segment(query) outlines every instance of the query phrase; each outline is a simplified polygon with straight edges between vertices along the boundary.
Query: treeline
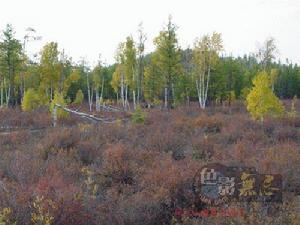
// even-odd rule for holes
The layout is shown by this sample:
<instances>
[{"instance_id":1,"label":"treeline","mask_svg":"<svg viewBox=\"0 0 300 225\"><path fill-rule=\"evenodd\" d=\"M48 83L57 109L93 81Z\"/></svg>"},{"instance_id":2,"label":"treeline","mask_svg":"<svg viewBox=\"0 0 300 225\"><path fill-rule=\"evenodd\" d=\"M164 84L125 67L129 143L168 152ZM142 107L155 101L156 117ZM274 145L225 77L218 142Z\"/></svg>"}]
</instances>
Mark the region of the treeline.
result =
<instances>
[{"instance_id":1,"label":"treeline","mask_svg":"<svg viewBox=\"0 0 300 225\"><path fill-rule=\"evenodd\" d=\"M149 54L145 54L145 43L146 37L140 24L138 31L138 40L134 40L131 36L127 37L124 42L119 44L115 58L116 62L112 65L106 65L99 59L97 65L91 68L84 59L77 63L58 49L58 44L53 42L46 44L41 50L39 60L32 60L25 54L25 42L16 39L12 26L8 25L3 31L0 43L0 106L14 106L22 104L24 109L32 110L42 105L47 105L54 101L79 104L84 100L89 103L90 111L94 106L98 111L102 104L116 102L126 109L130 107L129 101L134 107L139 104L160 105L169 108L179 104L188 104L192 101L197 101L202 109L208 104L219 104L225 101L229 103L234 100L245 98L252 86L252 80L259 71L263 70L267 71L274 93L281 98L291 98L300 94L300 70L297 64L293 64L288 62L282 63L276 59L276 49L275 40L271 38L265 41L262 47L255 54L251 54L240 57L225 56L221 34L215 33L197 38L192 49L181 49L177 37L177 28L170 18L167 24L154 40L155 50Z\"/></svg>"}]
</instances>

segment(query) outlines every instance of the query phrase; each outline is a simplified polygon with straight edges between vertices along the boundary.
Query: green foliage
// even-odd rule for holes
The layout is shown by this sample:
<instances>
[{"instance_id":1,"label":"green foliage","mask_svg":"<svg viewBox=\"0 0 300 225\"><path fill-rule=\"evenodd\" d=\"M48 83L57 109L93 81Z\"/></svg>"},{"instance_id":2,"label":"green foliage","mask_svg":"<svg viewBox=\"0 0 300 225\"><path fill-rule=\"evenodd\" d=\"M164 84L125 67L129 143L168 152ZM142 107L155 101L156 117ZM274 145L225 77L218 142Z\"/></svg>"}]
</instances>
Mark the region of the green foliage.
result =
<instances>
[{"instance_id":1,"label":"green foliage","mask_svg":"<svg viewBox=\"0 0 300 225\"><path fill-rule=\"evenodd\" d=\"M84 95L81 89L77 91L76 96L76 97L73 103L76 104L81 104L82 103L84 99Z\"/></svg>"},{"instance_id":2,"label":"green foliage","mask_svg":"<svg viewBox=\"0 0 300 225\"><path fill-rule=\"evenodd\" d=\"M168 108L170 108L174 101L176 84L178 80L179 75L183 74L183 70L181 62L181 56L176 31L177 28L175 24L172 23L171 17L170 17L166 28L160 32L159 36L154 39L154 43L156 47L154 54L153 52L152 62L154 66L162 80L156 81L162 84L167 90Z\"/></svg>"},{"instance_id":3,"label":"green foliage","mask_svg":"<svg viewBox=\"0 0 300 225\"><path fill-rule=\"evenodd\" d=\"M283 98L293 98L295 95L300 96L300 69L298 66L290 64L286 64L281 65L276 65L281 67L279 69L279 74L274 85L274 90L277 95Z\"/></svg>"},{"instance_id":4,"label":"green foliage","mask_svg":"<svg viewBox=\"0 0 300 225\"><path fill-rule=\"evenodd\" d=\"M284 111L284 108L282 104L272 91L270 87L270 81L268 75L264 70L263 72L261 72L254 78L253 82L254 86L248 95L246 99L247 103L247 107L248 111L249 111L254 119L259 119L263 122L264 117L268 115L271 116L277 116L281 115Z\"/></svg>"},{"instance_id":5,"label":"green foliage","mask_svg":"<svg viewBox=\"0 0 300 225\"><path fill-rule=\"evenodd\" d=\"M234 91L229 91L228 94L227 100L231 103L235 101L236 100L236 96Z\"/></svg>"},{"instance_id":6,"label":"green foliage","mask_svg":"<svg viewBox=\"0 0 300 225\"><path fill-rule=\"evenodd\" d=\"M115 70L112 76L112 78L111 83L110 83L115 93L119 93L118 92L120 86L120 82L122 69L122 65L118 65Z\"/></svg>"},{"instance_id":7,"label":"green foliage","mask_svg":"<svg viewBox=\"0 0 300 225\"><path fill-rule=\"evenodd\" d=\"M144 76L144 96L146 100L153 103L155 99L159 99L161 95L162 90L164 85L162 81L163 79L162 75L159 71L158 69L153 62L154 59L152 57L151 61L145 69Z\"/></svg>"},{"instance_id":8,"label":"green foliage","mask_svg":"<svg viewBox=\"0 0 300 225\"><path fill-rule=\"evenodd\" d=\"M247 97L251 90L251 89L252 88L246 87L242 89L241 94L241 98L242 100L246 100Z\"/></svg>"},{"instance_id":9,"label":"green foliage","mask_svg":"<svg viewBox=\"0 0 300 225\"><path fill-rule=\"evenodd\" d=\"M102 82L104 82L103 77L103 69L101 65L101 62L99 62L97 66L96 65L92 72L92 80L94 85L94 89L98 91L101 86Z\"/></svg>"},{"instance_id":10,"label":"green foliage","mask_svg":"<svg viewBox=\"0 0 300 225\"><path fill-rule=\"evenodd\" d=\"M22 46L19 40L15 39L15 33L11 25L7 23L7 25L1 36L2 41L0 43L0 74L1 82L6 83L7 87L9 84L9 88L7 89L8 95L6 100L8 105L12 106L16 105L17 101L17 84L19 79L17 75L21 68L23 59L22 52Z\"/></svg>"},{"instance_id":11,"label":"green foliage","mask_svg":"<svg viewBox=\"0 0 300 225\"><path fill-rule=\"evenodd\" d=\"M63 90L64 96L66 96L72 84L78 82L80 78L80 72L79 70L76 70L72 71L72 72L67 79L65 79L63 86Z\"/></svg>"},{"instance_id":12,"label":"green foliage","mask_svg":"<svg viewBox=\"0 0 300 225\"><path fill-rule=\"evenodd\" d=\"M164 100L165 88L167 89L168 105L169 107L175 104L193 101L198 97L211 101L220 102L228 100L228 93L234 91L236 99L245 99L248 94L247 90L251 87L254 76L263 68L267 70L271 88L275 94L281 98L291 98L295 95L300 96L300 67L287 60L285 63L275 62L276 50L275 40L271 38L266 41L256 56L246 55L242 57L219 56L222 45L221 33L203 36L195 42L194 48L181 49L177 37L177 27L170 19L154 40L155 50L148 54L144 55L145 48L144 43L146 39L140 27L138 40L136 43L130 35L119 46L115 64L110 65L98 64L92 68L86 64L75 63L68 57L58 50L58 44L54 42L47 43L41 51L40 62L31 61L22 51L22 43L15 38L15 33L10 24L4 28L0 41L0 105L16 105L24 97L25 91L31 88L36 91L44 105L52 100L56 91L62 93L65 99L75 100L79 88L86 96L88 87L97 95L101 94L100 98L107 99L115 99L127 94L128 101L133 101L133 96L136 95L136 102L145 101L152 104L155 99ZM88 86L87 84L87 75L90 75Z\"/></svg>"},{"instance_id":13,"label":"green foliage","mask_svg":"<svg viewBox=\"0 0 300 225\"><path fill-rule=\"evenodd\" d=\"M53 91L58 90L60 84L61 78L60 80L61 70L61 64L60 64L58 59L59 53L58 48L58 44L54 42L50 42L44 46L41 52L40 73L41 71L41 88L46 92L51 91L50 95ZM53 96L50 96L50 100L51 98Z\"/></svg>"},{"instance_id":14,"label":"green foliage","mask_svg":"<svg viewBox=\"0 0 300 225\"><path fill-rule=\"evenodd\" d=\"M132 37L127 37L126 41L124 45L124 58L125 74L125 78L126 84L128 84L131 89L134 90L136 89L137 83L136 63L136 49L135 44Z\"/></svg>"},{"instance_id":15,"label":"green foliage","mask_svg":"<svg viewBox=\"0 0 300 225\"><path fill-rule=\"evenodd\" d=\"M58 92L55 92L54 97L54 98L51 103L50 106L50 112L53 113L53 111L55 104L59 104L60 106L65 107L66 105L66 101L63 96L64 95ZM57 108L57 118L64 118L68 117L69 113L60 108Z\"/></svg>"},{"instance_id":16,"label":"green foliage","mask_svg":"<svg viewBox=\"0 0 300 225\"><path fill-rule=\"evenodd\" d=\"M25 93L22 102L22 110L25 111L32 111L36 109L40 106L42 105L41 99L37 92L34 89L30 88Z\"/></svg>"},{"instance_id":17,"label":"green foliage","mask_svg":"<svg viewBox=\"0 0 300 225\"><path fill-rule=\"evenodd\" d=\"M132 113L132 115L131 119L133 123L145 123L147 117L147 113L145 112L143 112L142 108L139 106L137 106L135 111L136 112Z\"/></svg>"},{"instance_id":18,"label":"green foliage","mask_svg":"<svg viewBox=\"0 0 300 225\"><path fill-rule=\"evenodd\" d=\"M206 105L206 103L208 96L208 91L210 87L211 71L214 70L219 60L219 53L223 48L222 38L220 33L215 33L215 32L211 35L206 35L195 41L193 52L194 74L194 79L196 84L198 99L200 107L204 109ZM219 92L217 95L221 95Z\"/></svg>"}]
</instances>

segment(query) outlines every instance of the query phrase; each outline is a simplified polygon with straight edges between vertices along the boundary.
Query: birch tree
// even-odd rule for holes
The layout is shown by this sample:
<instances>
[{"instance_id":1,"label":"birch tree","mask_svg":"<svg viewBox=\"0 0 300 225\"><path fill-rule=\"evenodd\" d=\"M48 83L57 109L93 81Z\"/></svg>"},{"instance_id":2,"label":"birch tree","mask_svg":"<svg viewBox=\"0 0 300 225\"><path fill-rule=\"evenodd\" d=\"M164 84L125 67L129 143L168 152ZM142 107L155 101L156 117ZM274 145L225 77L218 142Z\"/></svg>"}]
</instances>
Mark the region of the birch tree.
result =
<instances>
[{"instance_id":1,"label":"birch tree","mask_svg":"<svg viewBox=\"0 0 300 225\"><path fill-rule=\"evenodd\" d=\"M269 37L271 38L266 39L262 46L259 49L257 55L257 57L260 63L263 70L267 70L267 73L273 60L275 60L277 53L278 55L278 50L276 45L275 40L273 37Z\"/></svg>"},{"instance_id":2,"label":"birch tree","mask_svg":"<svg viewBox=\"0 0 300 225\"><path fill-rule=\"evenodd\" d=\"M1 71L0 69L1 81L1 105L3 105L4 92L5 90L5 96L6 104L10 106L15 106L17 103L17 98L16 77L21 68L22 58L22 46L19 40L14 37L15 34L12 26L8 24L3 32L3 37L0 43L0 65Z\"/></svg>"},{"instance_id":3,"label":"birch tree","mask_svg":"<svg viewBox=\"0 0 300 225\"><path fill-rule=\"evenodd\" d=\"M215 66L219 58L218 54L223 48L221 34L215 32L210 36L206 35L201 38L196 40L194 46L193 54L194 70L194 75L198 98L199 106L203 109L206 107L209 85L211 77L211 73Z\"/></svg>"},{"instance_id":4,"label":"birch tree","mask_svg":"<svg viewBox=\"0 0 300 225\"><path fill-rule=\"evenodd\" d=\"M110 85L111 85L113 89L116 94L117 98L117 105L119 101L119 92L121 85L121 65L117 65L117 66L112 76L112 79Z\"/></svg>"},{"instance_id":5,"label":"birch tree","mask_svg":"<svg viewBox=\"0 0 300 225\"><path fill-rule=\"evenodd\" d=\"M94 88L96 99L96 111L99 112L100 110L101 105L103 101L103 97L104 83L104 77L102 69L102 64L100 59L98 62L98 64L93 70L92 79L93 77ZM99 96L99 92L101 92L100 94Z\"/></svg>"},{"instance_id":6,"label":"birch tree","mask_svg":"<svg viewBox=\"0 0 300 225\"><path fill-rule=\"evenodd\" d=\"M125 77L126 91L125 89L126 96L126 100L127 102L128 89L132 90L132 94L134 109L136 108L136 96L138 84L138 81L136 67L136 51L135 44L132 38L133 37L127 37L124 50L124 61Z\"/></svg>"},{"instance_id":7,"label":"birch tree","mask_svg":"<svg viewBox=\"0 0 300 225\"><path fill-rule=\"evenodd\" d=\"M147 38L143 31L143 25L141 22L139 25L138 34L137 53L137 103L139 104L143 96L143 92L144 74L144 60L145 42L147 39Z\"/></svg>"},{"instance_id":8,"label":"birch tree","mask_svg":"<svg viewBox=\"0 0 300 225\"><path fill-rule=\"evenodd\" d=\"M91 76L92 74L85 60L86 59L82 59L81 63L82 71L83 74L86 78L86 83L88 98L89 109L90 113L92 111L93 101L93 79L91 79Z\"/></svg>"},{"instance_id":9,"label":"birch tree","mask_svg":"<svg viewBox=\"0 0 300 225\"><path fill-rule=\"evenodd\" d=\"M117 68L113 76L114 84L114 89L119 86L120 92L120 96L122 103L122 108L126 110L128 102L127 101L127 93L128 95L127 89L128 87L126 83L125 72L124 64L125 62L125 58L124 53L125 45L124 43L120 43L117 50L116 56L115 56L117 64ZM117 85L116 86L116 81L119 84Z\"/></svg>"},{"instance_id":10,"label":"birch tree","mask_svg":"<svg viewBox=\"0 0 300 225\"><path fill-rule=\"evenodd\" d=\"M58 44L54 42L50 42L44 46L41 52L40 70L41 74L41 87L44 91L46 96L52 101L53 99L55 90L59 89L60 80L61 72L61 66L59 62L59 57Z\"/></svg>"}]
</instances>

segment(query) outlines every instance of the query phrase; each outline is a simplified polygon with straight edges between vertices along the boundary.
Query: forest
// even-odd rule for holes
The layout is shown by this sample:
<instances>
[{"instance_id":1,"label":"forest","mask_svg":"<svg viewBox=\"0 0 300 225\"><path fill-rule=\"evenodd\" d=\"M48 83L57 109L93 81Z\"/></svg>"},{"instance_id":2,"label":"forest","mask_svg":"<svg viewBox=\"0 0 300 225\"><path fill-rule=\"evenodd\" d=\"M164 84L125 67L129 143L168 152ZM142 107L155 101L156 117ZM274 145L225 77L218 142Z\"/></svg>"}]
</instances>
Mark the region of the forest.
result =
<instances>
[{"instance_id":1,"label":"forest","mask_svg":"<svg viewBox=\"0 0 300 225\"><path fill-rule=\"evenodd\" d=\"M282 225L300 225L300 122L298 98L300 94L300 67L287 59L282 63L279 58L276 40L271 37L263 41L257 51L240 57L227 54L221 33L215 32L196 37L190 48L182 49L178 40L177 26L170 17L153 41L155 49L148 53L146 44L147 36L141 23L137 28L137 41L129 35L116 47L114 64L107 64L99 52L99 60L94 66L84 58L76 62L55 42L46 43L35 57L26 54L26 43L40 39L33 28L29 28L23 40L17 40L13 26L9 24L2 30L0 42L0 225L191 225L261 225L265 224ZM214 205L199 196L195 188L197 172L209 165L221 164L234 169L235 173L245 175L242 170L251 171L238 184L249 188L245 195L247 201L240 201L241 195L220 205ZM262 197L254 200L254 195L262 194L262 189L250 190L258 173L267 177L262 183L266 200ZM280 178L279 188L271 188L273 174ZM279 193L278 200L272 202L273 191Z\"/></svg>"},{"instance_id":2,"label":"forest","mask_svg":"<svg viewBox=\"0 0 300 225\"><path fill-rule=\"evenodd\" d=\"M115 102L125 109L130 107L129 102L133 103L134 107L140 103L149 106L164 106L169 108L182 104L187 104L191 101L197 101L202 109L207 105L220 104L226 101L230 103L234 99L244 99L252 86L252 80L259 71L265 70L272 81L272 88L275 94L282 99L290 99L300 94L300 71L297 64L292 64L288 59L283 63L276 59L277 53L276 41L272 38L266 39L259 50L255 53L239 57L226 56L222 41L221 33L215 33L197 38L192 49L181 49L176 36L176 26L170 19L168 24L153 41L156 47L155 51L145 55L145 44L146 36L141 25L138 29L139 39L135 41L130 35L117 47L115 58L116 62L112 65L105 65L100 58L94 67L90 67L84 59L77 63L73 62L71 57L65 55L63 51L59 51L58 43L50 42L41 49L38 60L34 60L27 57L24 51L25 43L35 39L34 32L30 32L25 37L23 43L15 38L12 26L8 25L3 31L3 37L0 47L1 106L12 106L21 105L24 99L24 110L31 110L49 104L57 94L68 103L80 102L84 100L89 103L90 111L94 105L98 111L100 104ZM31 103L26 104L29 97Z\"/></svg>"}]
</instances>

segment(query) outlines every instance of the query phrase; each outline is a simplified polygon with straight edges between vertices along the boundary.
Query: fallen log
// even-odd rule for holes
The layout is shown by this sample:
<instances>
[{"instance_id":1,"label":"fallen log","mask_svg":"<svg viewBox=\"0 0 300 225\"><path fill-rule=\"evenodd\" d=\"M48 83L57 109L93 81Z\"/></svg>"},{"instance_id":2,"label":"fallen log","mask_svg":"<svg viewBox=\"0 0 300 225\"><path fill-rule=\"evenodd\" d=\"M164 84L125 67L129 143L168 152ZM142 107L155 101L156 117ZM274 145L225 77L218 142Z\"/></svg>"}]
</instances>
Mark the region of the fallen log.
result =
<instances>
[{"instance_id":1,"label":"fallen log","mask_svg":"<svg viewBox=\"0 0 300 225\"><path fill-rule=\"evenodd\" d=\"M76 110L76 111L65 107L59 104L55 104L55 107L53 111L54 125L54 126L56 125L57 117L57 112L56 108L60 108L67 112L74 114L81 117L89 120L93 122L113 123L117 121L116 119L112 120L107 119L103 118L96 117L93 115L88 114L86 113L80 112Z\"/></svg>"},{"instance_id":2,"label":"fallen log","mask_svg":"<svg viewBox=\"0 0 300 225\"><path fill-rule=\"evenodd\" d=\"M119 112L122 111L122 110L116 107L109 105L103 105L99 106L104 110L109 111Z\"/></svg>"}]
</instances>

